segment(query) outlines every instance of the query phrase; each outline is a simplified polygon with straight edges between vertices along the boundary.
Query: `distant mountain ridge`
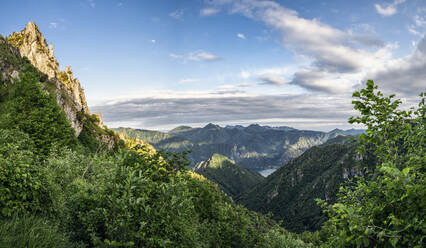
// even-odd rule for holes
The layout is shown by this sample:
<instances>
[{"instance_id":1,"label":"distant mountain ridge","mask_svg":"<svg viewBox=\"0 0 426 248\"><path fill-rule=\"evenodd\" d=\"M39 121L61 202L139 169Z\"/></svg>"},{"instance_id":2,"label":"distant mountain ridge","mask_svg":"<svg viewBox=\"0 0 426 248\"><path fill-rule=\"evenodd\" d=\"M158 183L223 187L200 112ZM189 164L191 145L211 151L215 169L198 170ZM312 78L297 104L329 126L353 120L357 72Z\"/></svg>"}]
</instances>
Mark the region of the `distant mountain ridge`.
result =
<instances>
[{"instance_id":1,"label":"distant mountain ridge","mask_svg":"<svg viewBox=\"0 0 426 248\"><path fill-rule=\"evenodd\" d=\"M296 129L291 127L285 126L269 127L271 126L262 126L258 124L252 124L247 127L245 127L241 125L227 125L226 124L225 129L238 129L242 130L249 127L255 128L256 127L260 127L266 129L279 130L283 131L296 130Z\"/></svg>"},{"instance_id":2,"label":"distant mountain ridge","mask_svg":"<svg viewBox=\"0 0 426 248\"><path fill-rule=\"evenodd\" d=\"M297 157L310 147L323 144L330 139L342 135L347 135L348 131L336 129L331 132L325 132L304 130L300 130L289 127L277 127L261 126L257 124L253 124L245 127L239 125L222 127L211 123L201 128L192 128L188 126L180 126L166 132L127 128L114 128L115 131L131 138L136 138L144 140L153 145L156 149L177 152L188 150L193 150L188 156L194 167L199 162L208 160L215 153L223 155L229 158L244 167L256 171L282 166L292 159ZM363 130L351 130L349 133L363 132Z\"/></svg>"}]
</instances>

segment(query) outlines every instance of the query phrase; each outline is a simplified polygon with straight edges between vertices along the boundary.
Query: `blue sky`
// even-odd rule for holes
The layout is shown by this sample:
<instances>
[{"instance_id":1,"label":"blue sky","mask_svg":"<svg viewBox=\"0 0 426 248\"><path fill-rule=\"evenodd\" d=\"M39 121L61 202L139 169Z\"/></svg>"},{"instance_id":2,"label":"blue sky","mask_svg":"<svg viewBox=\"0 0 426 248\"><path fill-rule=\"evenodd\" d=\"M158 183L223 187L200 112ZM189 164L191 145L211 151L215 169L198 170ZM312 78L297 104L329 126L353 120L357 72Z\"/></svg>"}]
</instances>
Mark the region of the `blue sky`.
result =
<instances>
[{"instance_id":1,"label":"blue sky","mask_svg":"<svg viewBox=\"0 0 426 248\"><path fill-rule=\"evenodd\" d=\"M424 38L426 23L426 0L330 1L307 0L289 1L235 0L129 1L121 0L111 1L90 0L67 1L15 1L2 1L2 14L0 18L0 34L6 36L12 32L22 30L27 22L34 21L49 42L53 43L55 55L63 68L70 64L85 90L90 109L94 112L101 111L105 122L109 127L124 126L164 130L180 125L202 126L210 122L221 124L244 124L287 125L305 129L328 130L335 128L348 128L347 118L353 114L350 95L353 91L360 88L367 78L376 80L385 91L398 93L408 104L416 101L418 93L426 89L426 42Z\"/></svg>"}]
</instances>

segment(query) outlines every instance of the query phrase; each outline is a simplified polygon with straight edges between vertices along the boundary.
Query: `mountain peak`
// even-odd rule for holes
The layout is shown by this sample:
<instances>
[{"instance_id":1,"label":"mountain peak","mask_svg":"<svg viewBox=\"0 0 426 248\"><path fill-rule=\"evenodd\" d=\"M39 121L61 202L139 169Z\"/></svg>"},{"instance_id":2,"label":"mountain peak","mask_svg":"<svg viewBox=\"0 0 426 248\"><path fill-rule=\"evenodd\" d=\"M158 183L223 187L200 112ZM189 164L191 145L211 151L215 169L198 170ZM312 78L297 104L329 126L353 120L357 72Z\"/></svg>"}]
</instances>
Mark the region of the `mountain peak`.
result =
<instances>
[{"instance_id":1,"label":"mountain peak","mask_svg":"<svg viewBox=\"0 0 426 248\"><path fill-rule=\"evenodd\" d=\"M79 80L75 78L72 72L71 67L67 66L65 71L60 71L58 62L54 56L53 47L52 43L48 44L46 40L36 24L33 21L28 22L23 30L19 32L13 32L10 36L6 38L6 42L18 49L20 56L27 57L31 64L41 72L47 75L48 79L53 82L58 90L56 93L56 99L59 106L63 109L77 136L79 135L82 130L82 121L77 118L77 113L80 112L90 114L86 101L84 91L81 86ZM69 99L69 101L63 99Z\"/></svg>"},{"instance_id":2,"label":"mountain peak","mask_svg":"<svg viewBox=\"0 0 426 248\"><path fill-rule=\"evenodd\" d=\"M38 26L32 21L31 21L27 23L25 29L23 30L30 32L37 33L41 35L41 31L40 33Z\"/></svg>"},{"instance_id":3,"label":"mountain peak","mask_svg":"<svg viewBox=\"0 0 426 248\"><path fill-rule=\"evenodd\" d=\"M264 131L268 129L268 127L264 127L259 125L260 124L253 124L249 125L247 128L246 126L246 130L250 131L261 132L259 131Z\"/></svg>"},{"instance_id":4,"label":"mountain peak","mask_svg":"<svg viewBox=\"0 0 426 248\"><path fill-rule=\"evenodd\" d=\"M7 42L14 46L18 48L22 56L26 56L35 67L42 72L46 74L50 78L55 78L59 69L59 64L53 55L53 45L49 44L49 48L44 37L35 23L31 21L25 27L21 32L13 33L7 38Z\"/></svg>"},{"instance_id":5,"label":"mountain peak","mask_svg":"<svg viewBox=\"0 0 426 248\"><path fill-rule=\"evenodd\" d=\"M208 129L216 129L221 127L212 123L210 123L208 124L203 128Z\"/></svg>"},{"instance_id":6,"label":"mountain peak","mask_svg":"<svg viewBox=\"0 0 426 248\"><path fill-rule=\"evenodd\" d=\"M180 126L179 126L169 131L168 133L175 133L191 130L192 128L193 127L182 125Z\"/></svg>"},{"instance_id":7,"label":"mountain peak","mask_svg":"<svg viewBox=\"0 0 426 248\"><path fill-rule=\"evenodd\" d=\"M235 165L235 162L227 157L223 155L216 153L212 155L208 160L199 162L194 168L194 171L207 168L216 168L216 169L220 168L225 165Z\"/></svg>"}]
</instances>

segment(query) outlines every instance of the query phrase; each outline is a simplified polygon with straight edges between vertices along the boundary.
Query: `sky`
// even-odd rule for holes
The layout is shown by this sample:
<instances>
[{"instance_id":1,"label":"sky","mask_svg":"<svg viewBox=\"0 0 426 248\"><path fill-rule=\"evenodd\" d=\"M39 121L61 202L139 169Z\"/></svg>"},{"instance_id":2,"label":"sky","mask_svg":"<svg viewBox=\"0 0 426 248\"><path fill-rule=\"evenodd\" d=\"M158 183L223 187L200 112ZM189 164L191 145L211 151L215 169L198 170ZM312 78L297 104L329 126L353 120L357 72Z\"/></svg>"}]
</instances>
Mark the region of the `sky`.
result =
<instances>
[{"instance_id":1,"label":"sky","mask_svg":"<svg viewBox=\"0 0 426 248\"><path fill-rule=\"evenodd\" d=\"M128 127L159 130L169 130L180 125L199 127L211 123L222 125L248 125L253 123L275 126L290 126L301 129L329 131L335 128L352 128L347 122L349 117L358 114L353 110L351 94L365 85L366 80L373 79L385 93L396 93L408 107L419 101L418 94L426 89L426 0L369 0L347 1L293 0L273 1L251 0L111 0L39 1L7 0L1 3L0 34L6 36L13 32L22 30L27 22L34 20L48 42L52 42L56 57L62 69L69 64L85 91L90 110L94 113L100 112L107 127Z\"/></svg>"}]
</instances>

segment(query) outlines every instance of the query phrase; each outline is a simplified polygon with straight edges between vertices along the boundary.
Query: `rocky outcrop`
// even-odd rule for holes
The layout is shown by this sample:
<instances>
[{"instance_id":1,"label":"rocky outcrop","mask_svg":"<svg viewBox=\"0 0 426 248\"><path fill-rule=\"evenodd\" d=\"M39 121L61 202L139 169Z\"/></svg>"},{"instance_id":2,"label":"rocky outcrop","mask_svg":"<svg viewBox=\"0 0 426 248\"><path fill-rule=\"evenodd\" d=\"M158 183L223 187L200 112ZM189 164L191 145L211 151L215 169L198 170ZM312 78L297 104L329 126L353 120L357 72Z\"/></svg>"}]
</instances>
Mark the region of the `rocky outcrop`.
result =
<instances>
[{"instance_id":1,"label":"rocky outcrop","mask_svg":"<svg viewBox=\"0 0 426 248\"><path fill-rule=\"evenodd\" d=\"M11 58L0 56L0 84L4 82L12 82L16 79L19 79L19 63ZM16 48L11 46L2 46L7 42L1 37L0 36L0 41L1 49L5 49L8 51L3 53L9 53L13 55L14 56L20 56L19 49Z\"/></svg>"},{"instance_id":2,"label":"rocky outcrop","mask_svg":"<svg viewBox=\"0 0 426 248\"><path fill-rule=\"evenodd\" d=\"M74 78L74 77L71 67L67 66L65 71L60 71L58 62L54 56L53 46L50 42L48 46L45 39L34 22L29 22L21 32L13 33L8 37L6 39L7 42L18 48L20 56L27 57L30 62L41 72L47 75L48 79L56 84L56 92L55 92L58 105L64 110L66 116L75 132L77 137L83 129L83 122L80 117L90 113L86 101L84 91L78 79ZM16 76L15 74L10 74L11 77Z\"/></svg>"},{"instance_id":3,"label":"rocky outcrop","mask_svg":"<svg viewBox=\"0 0 426 248\"><path fill-rule=\"evenodd\" d=\"M48 49L47 43L45 39L34 22L30 22L26 25L25 29L17 33L13 33L7 38L7 42L19 48L20 54L27 57L30 61L37 69L46 74L51 78L55 78L58 71L59 73L59 64L56 60L53 54L53 47L51 43Z\"/></svg>"}]
</instances>

